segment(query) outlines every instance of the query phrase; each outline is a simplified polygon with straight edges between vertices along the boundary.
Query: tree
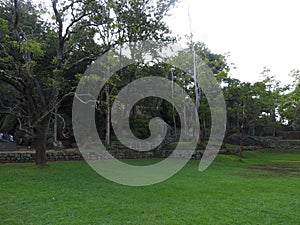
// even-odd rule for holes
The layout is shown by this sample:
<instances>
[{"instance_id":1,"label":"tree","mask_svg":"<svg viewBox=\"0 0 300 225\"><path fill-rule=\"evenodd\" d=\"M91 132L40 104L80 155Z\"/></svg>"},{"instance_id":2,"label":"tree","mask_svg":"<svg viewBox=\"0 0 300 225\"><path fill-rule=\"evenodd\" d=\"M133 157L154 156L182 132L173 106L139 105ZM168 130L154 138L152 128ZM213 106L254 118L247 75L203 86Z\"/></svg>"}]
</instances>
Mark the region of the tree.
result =
<instances>
[{"instance_id":1,"label":"tree","mask_svg":"<svg viewBox=\"0 0 300 225\"><path fill-rule=\"evenodd\" d=\"M1 2L1 34L0 44L2 49L1 54L0 80L5 83L10 85L16 93L13 100L10 101L11 104L16 104L17 107L11 108L6 112L13 114L20 120L26 120L28 127L28 132L32 132L37 153L36 155L37 163L43 164L45 161L45 146L49 122L52 110L55 102L53 100L57 98L58 93L56 88L51 88L51 85L56 86L52 81L52 77L48 75L49 70L46 66L55 51L51 48L53 33L48 33L45 25L38 18L39 10L35 8L30 4L16 0L12 2Z\"/></svg>"},{"instance_id":2,"label":"tree","mask_svg":"<svg viewBox=\"0 0 300 225\"><path fill-rule=\"evenodd\" d=\"M4 112L13 114L18 118L22 118L26 123L28 132L32 133L34 145L36 152L36 164L41 165L46 165L46 144L50 118L54 110L62 101L65 96L70 96L72 89L76 84L75 75L83 73L89 64L113 47L129 41L134 41L151 39L155 40L159 39L170 40L169 31L162 19L168 10L175 4L176 0L159 0L153 4L149 1L134 0L130 1L123 1L69 0L60 2L52 0L52 12L46 11L54 19L50 22L41 18L45 9L40 9L31 3L20 0L9 1L5 0L0 2L0 27L1 31L0 40L0 46L2 50L0 54L0 80L14 88L17 97L13 100L19 103L18 108Z\"/></svg>"},{"instance_id":3,"label":"tree","mask_svg":"<svg viewBox=\"0 0 300 225\"><path fill-rule=\"evenodd\" d=\"M229 70L226 60L226 56L219 54L213 53L206 47L204 43L197 42L190 46L189 46L188 50L180 51L177 56L172 59L175 66L176 65L180 65L181 69L178 68L174 68L173 75L175 78L175 82L181 86L189 95L193 99L195 99L195 103L199 115L201 131L199 140L205 140L206 137L209 136L209 131L211 127L211 113L209 104L205 95L201 88L201 86L195 89L195 74L193 70L195 66L195 62L196 56L200 58L203 62L196 62L196 74L199 78L201 73L205 74L209 73L215 77L219 84L224 83L227 77ZM186 52L191 50L192 54ZM198 92L198 97L196 97L196 92ZM210 72L206 71L209 67ZM197 100L200 103L196 104ZM206 66L202 63L204 62ZM180 70L184 69L185 71Z\"/></svg>"},{"instance_id":4,"label":"tree","mask_svg":"<svg viewBox=\"0 0 300 225\"><path fill-rule=\"evenodd\" d=\"M280 100L279 111L281 117L282 123L284 123L291 127L295 130L300 128L300 76L300 72L297 70L292 70L291 75L294 79L293 83L288 87L289 89L288 93L285 93Z\"/></svg>"}]
</instances>

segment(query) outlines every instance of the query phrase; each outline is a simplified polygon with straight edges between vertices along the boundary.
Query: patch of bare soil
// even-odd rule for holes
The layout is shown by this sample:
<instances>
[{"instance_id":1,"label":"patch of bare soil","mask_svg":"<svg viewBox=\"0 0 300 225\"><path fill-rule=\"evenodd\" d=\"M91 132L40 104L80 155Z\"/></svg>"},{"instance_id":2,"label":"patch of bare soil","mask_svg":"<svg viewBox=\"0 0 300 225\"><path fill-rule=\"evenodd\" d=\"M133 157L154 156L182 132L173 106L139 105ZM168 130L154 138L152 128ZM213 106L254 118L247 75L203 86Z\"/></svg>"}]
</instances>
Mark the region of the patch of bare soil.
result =
<instances>
[{"instance_id":1,"label":"patch of bare soil","mask_svg":"<svg viewBox=\"0 0 300 225\"><path fill-rule=\"evenodd\" d=\"M300 164L293 164L287 163L290 161L285 161L285 163L281 163L263 164L255 164L248 167L248 169L249 173L246 173L246 176L255 177L264 177L283 176L300 176ZM284 161L279 161L282 162Z\"/></svg>"},{"instance_id":2,"label":"patch of bare soil","mask_svg":"<svg viewBox=\"0 0 300 225\"><path fill-rule=\"evenodd\" d=\"M300 161L298 160L271 160L271 162L281 162L294 163L300 163Z\"/></svg>"}]
</instances>

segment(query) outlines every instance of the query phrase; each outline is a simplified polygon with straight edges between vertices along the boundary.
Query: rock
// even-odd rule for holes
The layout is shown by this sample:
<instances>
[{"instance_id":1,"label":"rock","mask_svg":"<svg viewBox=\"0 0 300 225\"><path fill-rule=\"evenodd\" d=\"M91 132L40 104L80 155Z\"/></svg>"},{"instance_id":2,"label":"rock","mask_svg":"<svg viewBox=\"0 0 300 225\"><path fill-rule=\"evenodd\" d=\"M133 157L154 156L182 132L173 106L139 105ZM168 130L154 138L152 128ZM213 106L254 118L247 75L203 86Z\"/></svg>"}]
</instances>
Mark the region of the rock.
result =
<instances>
[{"instance_id":1,"label":"rock","mask_svg":"<svg viewBox=\"0 0 300 225\"><path fill-rule=\"evenodd\" d=\"M300 140L283 140L282 137L264 136L254 136L244 135L243 140L243 146L259 146L267 148L281 148L285 149L290 148L300 148ZM226 138L225 138L224 142L229 144L240 145L241 135L237 134L234 134L230 136Z\"/></svg>"},{"instance_id":2,"label":"rock","mask_svg":"<svg viewBox=\"0 0 300 225\"><path fill-rule=\"evenodd\" d=\"M64 147L64 146L61 141L57 141L52 143L54 148L57 149L63 149Z\"/></svg>"},{"instance_id":3,"label":"rock","mask_svg":"<svg viewBox=\"0 0 300 225\"><path fill-rule=\"evenodd\" d=\"M256 138L259 136L252 136L244 135L243 138L243 146L262 146L262 142L261 142L260 138ZM239 134L234 134L226 138L225 139L225 143L236 145L240 145L241 139L241 135Z\"/></svg>"}]
</instances>

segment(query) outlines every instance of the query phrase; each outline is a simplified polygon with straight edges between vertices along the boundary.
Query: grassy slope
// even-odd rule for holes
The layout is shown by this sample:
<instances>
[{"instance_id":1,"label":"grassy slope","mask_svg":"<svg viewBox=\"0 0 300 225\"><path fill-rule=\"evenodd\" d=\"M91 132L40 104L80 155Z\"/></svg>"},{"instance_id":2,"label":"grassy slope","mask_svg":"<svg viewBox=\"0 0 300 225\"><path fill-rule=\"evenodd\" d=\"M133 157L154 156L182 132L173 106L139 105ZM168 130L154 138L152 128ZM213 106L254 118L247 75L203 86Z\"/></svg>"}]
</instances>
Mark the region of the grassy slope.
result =
<instances>
[{"instance_id":1,"label":"grassy slope","mask_svg":"<svg viewBox=\"0 0 300 225\"><path fill-rule=\"evenodd\" d=\"M279 151L271 153L266 151L254 152L245 152L243 162L239 162L235 156L219 156L208 170L202 173L197 171L198 161L190 161L185 168L172 178L160 184L144 187L131 187L115 184L103 178L97 174L83 162L58 162L50 163L50 167L41 169L29 163L25 164L0 164L0 224L157 224L299 224L300 219L299 178L300 162L291 162L300 159L300 150L295 153L283 153ZM131 160L127 161L134 164L142 164L144 161ZM289 166L294 169L289 171Z\"/></svg>"}]
</instances>

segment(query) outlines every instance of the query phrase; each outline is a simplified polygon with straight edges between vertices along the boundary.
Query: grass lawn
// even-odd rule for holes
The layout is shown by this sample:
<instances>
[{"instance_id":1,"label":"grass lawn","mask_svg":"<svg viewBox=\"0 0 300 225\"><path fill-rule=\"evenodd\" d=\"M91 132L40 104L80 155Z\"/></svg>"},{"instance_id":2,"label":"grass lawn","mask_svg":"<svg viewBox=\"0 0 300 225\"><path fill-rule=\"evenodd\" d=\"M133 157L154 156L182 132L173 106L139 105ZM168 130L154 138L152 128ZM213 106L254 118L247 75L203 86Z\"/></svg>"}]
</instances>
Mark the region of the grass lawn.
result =
<instances>
[{"instance_id":1,"label":"grass lawn","mask_svg":"<svg viewBox=\"0 0 300 225\"><path fill-rule=\"evenodd\" d=\"M132 187L120 185L107 180L96 173L83 161L49 163L49 168L38 168L33 164L29 163L15 164L0 164L0 224L70 224L74 225L85 224L209 224L215 225L220 224L278 224L291 225L300 224L300 150L287 151L261 150L253 152L245 152L241 163L236 156L219 155L212 165L204 172L197 172L199 161L191 161L177 174L163 183L144 187ZM154 162L156 160L128 160L127 163L140 164Z\"/></svg>"}]
</instances>

